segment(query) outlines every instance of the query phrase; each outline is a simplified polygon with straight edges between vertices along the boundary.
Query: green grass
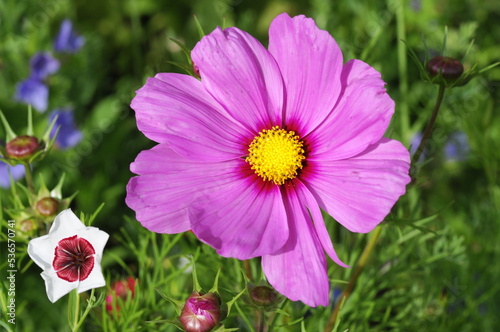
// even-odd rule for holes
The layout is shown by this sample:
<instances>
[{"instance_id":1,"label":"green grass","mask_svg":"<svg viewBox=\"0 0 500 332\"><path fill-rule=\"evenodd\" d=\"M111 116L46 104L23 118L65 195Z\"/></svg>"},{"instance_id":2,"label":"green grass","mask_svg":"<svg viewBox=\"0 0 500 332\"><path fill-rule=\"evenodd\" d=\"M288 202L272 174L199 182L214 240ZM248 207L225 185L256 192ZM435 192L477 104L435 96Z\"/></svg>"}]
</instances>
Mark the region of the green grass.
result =
<instances>
[{"instance_id":1,"label":"green grass","mask_svg":"<svg viewBox=\"0 0 500 332\"><path fill-rule=\"evenodd\" d=\"M438 88L421 80L417 65L407 55L407 45L423 60L425 56L424 37L430 56L440 53L444 32L447 25L447 55L462 59L472 39L474 44L464 61L466 69L476 63L482 68L499 60L500 48L500 9L495 0L465 1L330 1L326 0L296 1L195 0L189 1L71 1L53 0L48 2L4 0L0 3L0 108L17 134L26 131L26 106L13 101L16 84L28 76L30 57L39 50L49 50L61 20L67 17L73 20L78 31L86 37L86 43L80 53L65 57L61 70L50 79L50 109L68 105L74 107L76 120L85 137L77 147L66 151L54 150L42 161L34 165L36 185L41 175L51 189L63 173L67 174L62 193L67 196L79 191L72 204L73 210L91 214L104 202L104 207L93 224L111 234L103 259L103 270L109 286L114 280L131 275L138 279L137 296L122 302L122 314L115 316L106 313L104 304L92 310L85 323L83 331L176 331L175 327L162 321L176 319L174 306L162 298L155 288L173 299L185 299L193 289L189 266L182 265L187 257L194 256L201 286L208 290L213 283L218 269L222 269L219 285L223 302L229 301L246 287L245 273L251 272L256 282L263 277L257 260L245 262L219 257L214 250L200 243L192 234L170 235L154 234L142 228L124 202L126 184L131 176L129 165L140 151L154 146L137 129L130 101L147 78L159 72L183 71L170 62L187 63L184 54L169 38L174 38L191 49L199 39L194 14L206 34L218 26L239 26L267 44L267 28L276 14L286 11L293 15L304 14L314 18L320 27L329 31L343 49L344 59L361 58L381 72L389 93L396 103L396 112L387 136L400 140L409 148L413 135L423 130L432 110ZM381 234L353 293L341 309L336 331L495 331L500 322L497 314L500 310L500 266L496 263L500 258L500 131L499 102L500 69L495 68L465 85L447 90L429 145L428 158L420 169L417 182L411 186L382 225ZM10 331L67 331L67 295L53 305L48 301L38 267L24 254L27 240L17 239L19 271L16 280L16 328L8 324L3 311L6 306L6 222L1 227L1 310L0 325ZM333 310L333 306L313 308L287 301L278 313L270 316L275 331L323 331ZM338 253L348 264L355 265L370 235L350 233L330 219L328 225ZM236 303L224 325L243 331L255 331L256 313L246 302L246 292ZM464 161L447 161L443 151L448 135L457 131L465 132L471 150ZM353 270L340 268L330 261L329 270L332 286L343 289ZM47 125L47 115L34 112L35 132L42 133ZM5 209L12 206L11 191L0 189L1 207ZM103 288L96 290L97 297L107 290ZM0 139L6 136L0 127ZM3 209L2 220L8 219Z\"/></svg>"}]
</instances>

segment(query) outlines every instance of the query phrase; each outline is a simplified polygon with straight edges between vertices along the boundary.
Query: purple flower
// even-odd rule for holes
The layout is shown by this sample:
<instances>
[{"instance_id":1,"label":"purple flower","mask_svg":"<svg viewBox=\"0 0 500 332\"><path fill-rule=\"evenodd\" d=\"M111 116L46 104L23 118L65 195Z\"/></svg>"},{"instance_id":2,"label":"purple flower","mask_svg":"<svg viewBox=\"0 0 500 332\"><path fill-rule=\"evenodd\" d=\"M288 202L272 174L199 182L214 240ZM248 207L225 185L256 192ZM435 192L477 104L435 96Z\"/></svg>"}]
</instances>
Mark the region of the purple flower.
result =
<instances>
[{"instance_id":1,"label":"purple flower","mask_svg":"<svg viewBox=\"0 0 500 332\"><path fill-rule=\"evenodd\" d=\"M78 35L76 31L73 29L73 25L70 20L66 19L62 23L58 34L54 42L54 49L59 52L74 53L78 51L84 44L85 40L82 36Z\"/></svg>"},{"instance_id":2,"label":"purple flower","mask_svg":"<svg viewBox=\"0 0 500 332\"><path fill-rule=\"evenodd\" d=\"M55 134L58 128L60 129L56 138L56 143L61 149L65 149L70 148L74 146L80 142L83 136L81 132L76 127L73 118L73 113L71 109L58 109L50 113L49 118L49 122L50 124L57 115L57 119L53 128L50 135L51 139Z\"/></svg>"},{"instance_id":3,"label":"purple flower","mask_svg":"<svg viewBox=\"0 0 500 332\"><path fill-rule=\"evenodd\" d=\"M59 61L53 57L50 53L46 52L42 52L34 55L30 60L31 73L30 77L36 79L41 80L45 79L49 75L54 74L59 69L60 65Z\"/></svg>"},{"instance_id":4,"label":"purple flower","mask_svg":"<svg viewBox=\"0 0 500 332\"><path fill-rule=\"evenodd\" d=\"M0 187L5 188L9 188L11 183L10 182L11 176L14 181L16 181L22 178L25 174L25 169L23 165L21 165L11 166L2 161L0 161Z\"/></svg>"},{"instance_id":5,"label":"purple flower","mask_svg":"<svg viewBox=\"0 0 500 332\"><path fill-rule=\"evenodd\" d=\"M48 87L39 80L35 78L31 77L21 82L17 85L16 95L15 97L17 101L23 102L31 105L38 111L43 113L47 109L48 101L48 93L49 95Z\"/></svg>"},{"instance_id":6,"label":"purple flower","mask_svg":"<svg viewBox=\"0 0 500 332\"><path fill-rule=\"evenodd\" d=\"M446 143L444 147L444 156L447 161L465 161L470 151L470 146L468 142L468 136L463 132L458 132L458 131L450 134Z\"/></svg>"},{"instance_id":7,"label":"purple flower","mask_svg":"<svg viewBox=\"0 0 500 332\"><path fill-rule=\"evenodd\" d=\"M245 259L262 256L262 266L269 283L278 291L292 300L299 300L311 306L329 305L329 283L325 252L338 264L345 267L335 252L321 213L322 209L352 232L370 232L385 218L409 182L409 152L400 142L383 137L394 111L394 102L386 92L380 73L362 61L351 60L344 64L341 50L328 32L318 29L313 20L302 16L291 18L285 13L275 18L270 27L268 50L247 33L236 28L216 29L197 44L191 54L202 79L174 73L162 73L148 79L130 105L135 110L138 128L159 145L140 153L130 169L137 175L128 182L126 202L136 213L136 218L147 228L158 233L176 233L191 230L199 239L215 248L221 256Z\"/></svg>"}]
</instances>

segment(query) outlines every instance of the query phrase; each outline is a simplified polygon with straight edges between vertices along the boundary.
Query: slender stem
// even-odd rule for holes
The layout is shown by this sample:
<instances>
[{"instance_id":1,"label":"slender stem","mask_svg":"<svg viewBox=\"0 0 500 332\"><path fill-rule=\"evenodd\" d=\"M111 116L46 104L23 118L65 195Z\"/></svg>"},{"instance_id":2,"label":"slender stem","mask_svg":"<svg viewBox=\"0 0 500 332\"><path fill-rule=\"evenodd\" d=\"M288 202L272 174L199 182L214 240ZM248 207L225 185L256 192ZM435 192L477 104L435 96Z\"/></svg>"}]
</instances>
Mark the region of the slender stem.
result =
<instances>
[{"instance_id":1,"label":"slender stem","mask_svg":"<svg viewBox=\"0 0 500 332\"><path fill-rule=\"evenodd\" d=\"M405 18L405 8L406 4L402 0L398 0L396 5L397 7L395 12L396 16L397 51L397 61L399 80L400 101L398 104L398 113L400 120L400 128L402 135L408 135L410 126L408 100L408 88L407 55L406 45L403 41L406 39ZM405 140L409 138L403 136Z\"/></svg>"},{"instance_id":2,"label":"slender stem","mask_svg":"<svg viewBox=\"0 0 500 332\"><path fill-rule=\"evenodd\" d=\"M246 276L247 276L250 281L253 281L252 269L249 260L244 260L243 262Z\"/></svg>"},{"instance_id":3,"label":"slender stem","mask_svg":"<svg viewBox=\"0 0 500 332\"><path fill-rule=\"evenodd\" d=\"M412 159L412 164L417 163L425 148L425 146L432 132L433 127L437 117L442 101L444 97L445 89L444 85L440 85L435 105L430 119L424 131L422 138L416 151Z\"/></svg>"},{"instance_id":4,"label":"slender stem","mask_svg":"<svg viewBox=\"0 0 500 332\"><path fill-rule=\"evenodd\" d=\"M78 331L79 327L78 321L79 323L80 304L80 296L77 292L75 295L74 315L74 322L72 326L72 331L74 332ZM76 290L73 290L73 292L76 292Z\"/></svg>"},{"instance_id":5,"label":"slender stem","mask_svg":"<svg viewBox=\"0 0 500 332\"><path fill-rule=\"evenodd\" d=\"M274 312L270 315L270 320L269 327L268 331L273 331L275 323L276 323L276 318L277 314L278 313ZM279 308L281 310L285 307L288 301L286 298L285 298L283 302L281 304Z\"/></svg>"},{"instance_id":6,"label":"slender stem","mask_svg":"<svg viewBox=\"0 0 500 332\"><path fill-rule=\"evenodd\" d=\"M258 332L264 332L265 328L265 313L262 311L258 311L259 321L259 325Z\"/></svg>"},{"instance_id":7,"label":"slender stem","mask_svg":"<svg viewBox=\"0 0 500 332\"><path fill-rule=\"evenodd\" d=\"M337 319L341 304L346 301L354 289L356 285L358 279L367 264L369 258L373 250L380 235L382 229L379 225L371 234L369 239L364 249L352 274L346 287L337 302L326 326L323 332L331 332L335 323Z\"/></svg>"},{"instance_id":8,"label":"slender stem","mask_svg":"<svg viewBox=\"0 0 500 332\"><path fill-rule=\"evenodd\" d=\"M34 183L32 173L31 171L30 164L25 164L25 176L28 188L31 193L35 193L34 187Z\"/></svg>"},{"instance_id":9,"label":"slender stem","mask_svg":"<svg viewBox=\"0 0 500 332\"><path fill-rule=\"evenodd\" d=\"M94 295L95 289L93 289L91 290L90 299L87 303L87 306L84 312L80 318L77 322L77 324L74 330L74 331L78 331L90 311L94 305L95 301ZM77 294L78 299L80 298L79 294ZM78 301L78 308L79 306L79 299Z\"/></svg>"}]
</instances>

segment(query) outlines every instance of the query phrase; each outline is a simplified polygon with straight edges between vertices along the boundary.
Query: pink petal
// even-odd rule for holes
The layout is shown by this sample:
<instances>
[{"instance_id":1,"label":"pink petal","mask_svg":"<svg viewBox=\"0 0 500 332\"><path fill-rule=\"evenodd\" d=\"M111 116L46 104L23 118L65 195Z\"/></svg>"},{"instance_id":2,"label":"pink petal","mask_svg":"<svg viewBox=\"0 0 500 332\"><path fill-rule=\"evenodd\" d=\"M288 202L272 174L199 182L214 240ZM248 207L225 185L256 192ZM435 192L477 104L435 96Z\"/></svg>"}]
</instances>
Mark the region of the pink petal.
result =
<instances>
[{"instance_id":1,"label":"pink petal","mask_svg":"<svg viewBox=\"0 0 500 332\"><path fill-rule=\"evenodd\" d=\"M309 212L300 199L292 186L286 186L285 202L285 206L289 221L290 233L289 239L282 249L276 253L262 256L262 266L269 283L279 292L293 301L301 301L309 306L328 305L329 301L329 283L326 262L322 246L310 217Z\"/></svg>"},{"instance_id":2,"label":"pink petal","mask_svg":"<svg viewBox=\"0 0 500 332\"><path fill-rule=\"evenodd\" d=\"M344 65L341 79L344 89L337 105L328 119L309 136L308 140L312 143L310 158L324 154L323 158L333 160L349 158L363 152L369 145L374 144L382 138L388 126L394 110L394 103L384 88L385 83L380 79L380 73L362 61L352 60Z\"/></svg>"},{"instance_id":3,"label":"pink petal","mask_svg":"<svg viewBox=\"0 0 500 332\"><path fill-rule=\"evenodd\" d=\"M291 123L299 128L290 128L298 131L301 136L305 136L327 117L334 107L341 91L340 77L343 59L341 51L335 41L327 31L320 30L312 19L301 16L290 18L287 13L283 13L275 18L271 24L269 31L269 50L277 61L284 79L286 90L286 118L285 122L289 127Z\"/></svg>"},{"instance_id":4,"label":"pink petal","mask_svg":"<svg viewBox=\"0 0 500 332\"><path fill-rule=\"evenodd\" d=\"M288 238L288 227L287 220L279 186L268 182L264 183L255 174L250 174L245 178L237 179L216 191L207 192L205 196L200 196L192 205L190 213L192 229L199 239L214 247L221 256L232 257L240 259L247 259L275 252L282 247ZM242 167L247 167L246 163L242 160Z\"/></svg>"},{"instance_id":5,"label":"pink petal","mask_svg":"<svg viewBox=\"0 0 500 332\"><path fill-rule=\"evenodd\" d=\"M351 159L332 161L318 160L312 159L308 160L308 167L302 172L302 179L312 192L323 209L345 227L351 231L365 233L370 231L378 225L387 215L399 197L405 193L405 186L411 181L408 174L410 162L408 150L398 141L382 138L380 142L371 146L365 151Z\"/></svg>"},{"instance_id":6,"label":"pink petal","mask_svg":"<svg viewBox=\"0 0 500 332\"><path fill-rule=\"evenodd\" d=\"M323 248L332 260L337 264L343 267L348 268L349 266L344 263L340 260L333 247L330 237L326 228L322 214L320 209L316 200L310 191L299 181L295 181L295 188L298 198L307 208L311 216L312 221L314 225L315 230L319 240Z\"/></svg>"},{"instance_id":7,"label":"pink petal","mask_svg":"<svg viewBox=\"0 0 500 332\"><path fill-rule=\"evenodd\" d=\"M256 39L245 32L235 28L222 29L218 28L206 36L196 45L191 54L194 63L199 69L203 85L207 90L225 109L231 116L256 134L262 129L281 124L284 88L279 69L273 57Z\"/></svg>"},{"instance_id":8,"label":"pink petal","mask_svg":"<svg viewBox=\"0 0 500 332\"><path fill-rule=\"evenodd\" d=\"M177 233L186 231L191 228L187 209L197 195L203 195L206 191L210 191L232 181L234 177L239 175L235 169L235 162L240 160L225 162L211 162L213 163L195 161L182 157L164 144L160 144L149 150L142 151L131 165L131 171L139 175L128 182L126 202L129 207L136 211L136 218L149 230L160 233Z\"/></svg>"},{"instance_id":9,"label":"pink petal","mask_svg":"<svg viewBox=\"0 0 500 332\"><path fill-rule=\"evenodd\" d=\"M215 154L214 158L226 158L235 154L239 154L242 148L241 143L246 141L245 137L254 135L248 132L244 135L245 129L234 121L230 117L204 89L201 82L190 76L171 73L163 73L148 79L145 85L137 91L137 96L133 99L131 106L136 112L137 123L138 127L148 138L161 143L168 142L173 149L180 153L184 152L184 144L191 142L206 145L201 151L208 155L212 150Z\"/></svg>"}]
</instances>

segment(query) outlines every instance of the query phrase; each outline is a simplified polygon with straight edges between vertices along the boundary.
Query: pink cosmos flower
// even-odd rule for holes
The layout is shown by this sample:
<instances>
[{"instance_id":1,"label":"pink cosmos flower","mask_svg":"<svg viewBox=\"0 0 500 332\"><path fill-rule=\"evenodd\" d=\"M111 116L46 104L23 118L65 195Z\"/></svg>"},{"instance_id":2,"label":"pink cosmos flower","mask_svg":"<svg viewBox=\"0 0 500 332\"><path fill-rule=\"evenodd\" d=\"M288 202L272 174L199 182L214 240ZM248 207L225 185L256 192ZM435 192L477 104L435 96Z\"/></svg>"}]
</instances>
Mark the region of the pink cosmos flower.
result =
<instances>
[{"instance_id":1,"label":"pink cosmos flower","mask_svg":"<svg viewBox=\"0 0 500 332\"><path fill-rule=\"evenodd\" d=\"M369 232L383 220L399 197L404 194L409 178L409 153L401 143L383 137L394 111L394 103L388 95L378 72L362 61L351 60L344 64L341 50L328 32L319 29L312 19L301 16L291 18L285 13L275 18L270 27L268 50L247 33L236 28L216 29L197 44L191 54L202 79L174 73L161 73L147 80L130 105L136 112L137 126L146 136L159 144L151 149L141 152L130 168L137 175L128 182L126 203L136 211L136 218L147 228L158 233L175 233L192 230L200 240L214 247L221 256L245 259L262 256L262 267L269 282L280 292L292 300L299 300L311 306L329 305L329 285L325 253L339 265L346 266L336 255L321 214L321 208L352 232Z\"/></svg>"},{"instance_id":2,"label":"pink cosmos flower","mask_svg":"<svg viewBox=\"0 0 500 332\"><path fill-rule=\"evenodd\" d=\"M107 233L94 227L86 227L70 209L65 209L56 218L50 229L49 234L31 240L28 245L28 253L35 263L44 270L41 275L45 281L47 294L50 301L54 302L75 288L80 293L90 289L104 286L105 282L100 265L104 247L109 237Z\"/></svg>"}]
</instances>

